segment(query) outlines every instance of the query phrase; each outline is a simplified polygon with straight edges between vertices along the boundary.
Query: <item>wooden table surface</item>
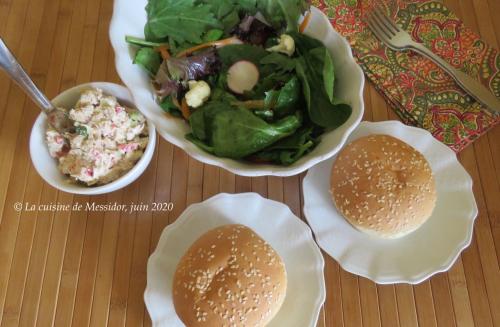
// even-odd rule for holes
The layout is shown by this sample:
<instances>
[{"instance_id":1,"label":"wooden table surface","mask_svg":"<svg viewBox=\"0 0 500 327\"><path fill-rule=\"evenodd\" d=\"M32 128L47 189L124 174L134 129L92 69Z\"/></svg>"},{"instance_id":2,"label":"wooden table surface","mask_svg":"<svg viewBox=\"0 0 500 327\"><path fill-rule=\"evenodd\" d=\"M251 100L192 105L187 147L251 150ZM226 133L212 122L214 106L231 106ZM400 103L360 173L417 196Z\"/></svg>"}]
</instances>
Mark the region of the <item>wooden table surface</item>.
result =
<instances>
[{"instance_id":1,"label":"wooden table surface","mask_svg":"<svg viewBox=\"0 0 500 327\"><path fill-rule=\"evenodd\" d=\"M220 192L257 192L266 197L286 203L295 214L302 217L301 183L303 175L286 178L243 178L191 159L181 150L162 140L159 144L152 163L140 180L123 190L103 196L75 196L57 191L42 180L32 166L28 151L28 140L31 127L39 111L4 74L0 75L0 326L125 326L151 325L143 300L148 256L154 249L162 229L176 218L189 204L199 202ZM318 326L500 326L500 126L463 151L458 157L474 180L474 191L479 209L472 243L447 273L442 273L416 286L402 285L382 286L346 272L333 260L325 255L327 298ZM120 82L115 71L113 53L108 40L108 28L113 6L112 0L0 0L0 34L40 87L51 97L76 84L92 81L107 81ZM487 41L498 48L500 44L500 0L447 0L446 4ZM32 204L71 203L134 203L173 202L175 208L168 214L145 212L134 215L118 212L90 212L14 211L16 202ZM369 83L365 90L366 120L380 121L397 118Z\"/></svg>"}]
</instances>

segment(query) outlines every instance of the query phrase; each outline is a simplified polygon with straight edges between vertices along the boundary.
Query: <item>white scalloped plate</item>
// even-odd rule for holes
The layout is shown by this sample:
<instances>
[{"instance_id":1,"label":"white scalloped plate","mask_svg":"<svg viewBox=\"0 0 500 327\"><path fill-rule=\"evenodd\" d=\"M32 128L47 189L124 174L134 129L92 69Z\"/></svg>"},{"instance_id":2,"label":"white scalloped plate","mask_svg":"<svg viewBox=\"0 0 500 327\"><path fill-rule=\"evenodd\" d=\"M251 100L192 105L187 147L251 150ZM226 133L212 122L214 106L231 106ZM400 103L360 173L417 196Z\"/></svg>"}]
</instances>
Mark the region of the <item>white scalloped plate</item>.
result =
<instances>
[{"instance_id":1,"label":"white scalloped plate","mask_svg":"<svg viewBox=\"0 0 500 327\"><path fill-rule=\"evenodd\" d=\"M301 327L316 326L320 309L325 300L324 261L321 253L313 238L310 228L291 212L287 206L281 203L263 198L256 193L230 194L223 193L215 196L201 203L190 205L175 222L164 229L156 249L149 259L147 269L147 285L144 297L147 308L155 327L176 327L184 326L175 312L171 295L173 275L180 259L192 243L204 233L211 229L224 224L242 224L251 228L275 249L284 261L288 277L287 292L283 306L268 326L273 327L285 326L290 327Z\"/></svg>"},{"instance_id":2,"label":"white scalloped plate","mask_svg":"<svg viewBox=\"0 0 500 327\"><path fill-rule=\"evenodd\" d=\"M437 202L433 214L425 224L416 231L400 239L386 240L365 234L352 227L335 208L330 193L330 173L335 157L321 163L310 170L303 181L304 203L304 212L321 248L336 260L347 271L370 279L380 284L399 283L417 284L435 274L449 269L462 251L471 243L474 221L477 215L477 208L472 189L472 179L458 161L454 152L438 141L428 132L422 129L408 126L396 121L387 121L378 123L362 122L346 141L348 143L360 137L372 134L386 134L398 138L411 145L423 154L429 162L435 176L437 191Z\"/></svg>"},{"instance_id":3,"label":"white scalloped plate","mask_svg":"<svg viewBox=\"0 0 500 327\"><path fill-rule=\"evenodd\" d=\"M146 16L145 7L148 0L115 0L113 17L110 26L110 39L115 52L116 69L121 79L131 92L135 103L147 118L154 122L158 132L163 138L186 151L190 156L202 162L220 167L238 175L249 176L262 176L266 175L289 176L303 172L318 163L331 157L340 150L348 136L361 121L364 110L363 96L364 76L362 71L353 58L349 44L343 37L334 30L327 18L320 10L313 7L311 19L304 33L316 38L323 42L331 52L335 66L336 85L335 92L336 96L351 105L353 109L352 114L348 121L338 128L323 135L321 143L310 153L302 158L292 165L284 166L257 164L217 157L204 151L185 139L185 135L190 131L190 127L182 120L168 118L155 101L149 78L138 66L132 63L135 50L125 42L125 35L144 37L144 26L146 22Z\"/></svg>"}]
</instances>

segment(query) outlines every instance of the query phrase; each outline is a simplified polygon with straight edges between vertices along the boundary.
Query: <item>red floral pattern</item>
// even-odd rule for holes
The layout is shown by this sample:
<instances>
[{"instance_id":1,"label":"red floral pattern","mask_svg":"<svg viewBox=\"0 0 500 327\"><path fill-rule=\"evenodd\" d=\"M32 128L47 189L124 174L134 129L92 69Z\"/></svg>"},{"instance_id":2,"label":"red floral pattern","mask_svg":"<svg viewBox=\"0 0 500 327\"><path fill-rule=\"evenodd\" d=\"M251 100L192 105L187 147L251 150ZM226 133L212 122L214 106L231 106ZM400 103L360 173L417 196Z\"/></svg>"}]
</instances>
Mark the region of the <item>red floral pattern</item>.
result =
<instances>
[{"instance_id":1,"label":"red floral pattern","mask_svg":"<svg viewBox=\"0 0 500 327\"><path fill-rule=\"evenodd\" d=\"M356 8L352 9L345 4L340 4L335 7L335 14L331 21L334 26L338 26L338 31L345 36L350 35L361 32L361 26L356 23L359 18L361 14L360 10Z\"/></svg>"},{"instance_id":2,"label":"red floral pattern","mask_svg":"<svg viewBox=\"0 0 500 327\"><path fill-rule=\"evenodd\" d=\"M368 77L405 123L419 126L428 130L438 139L457 152L464 148L492 127L500 122L500 117L483 108L469 96L443 71L431 61L413 52L395 52L379 42L364 23L363 16L373 8L376 0L316 0L311 2L328 15L334 28L349 39L356 58ZM500 53L486 44L440 2L425 0L387 0L378 4L383 5L383 10L401 25L415 40L424 44L451 64L483 82L495 94L500 97Z\"/></svg>"}]
</instances>

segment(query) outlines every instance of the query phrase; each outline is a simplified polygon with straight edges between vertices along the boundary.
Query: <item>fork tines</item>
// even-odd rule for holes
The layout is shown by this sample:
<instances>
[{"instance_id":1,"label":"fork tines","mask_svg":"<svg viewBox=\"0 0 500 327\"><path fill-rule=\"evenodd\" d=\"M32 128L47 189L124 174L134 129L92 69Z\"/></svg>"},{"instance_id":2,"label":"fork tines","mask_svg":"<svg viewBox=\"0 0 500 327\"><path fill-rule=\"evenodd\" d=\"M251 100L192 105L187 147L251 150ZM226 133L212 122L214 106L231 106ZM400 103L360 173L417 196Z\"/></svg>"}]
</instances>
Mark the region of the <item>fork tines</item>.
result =
<instances>
[{"instance_id":1,"label":"fork tines","mask_svg":"<svg viewBox=\"0 0 500 327\"><path fill-rule=\"evenodd\" d=\"M368 25L375 35L379 38L384 42L386 42L397 34L401 30L380 8L376 7L370 12L367 17L367 21Z\"/></svg>"}]
</instances>

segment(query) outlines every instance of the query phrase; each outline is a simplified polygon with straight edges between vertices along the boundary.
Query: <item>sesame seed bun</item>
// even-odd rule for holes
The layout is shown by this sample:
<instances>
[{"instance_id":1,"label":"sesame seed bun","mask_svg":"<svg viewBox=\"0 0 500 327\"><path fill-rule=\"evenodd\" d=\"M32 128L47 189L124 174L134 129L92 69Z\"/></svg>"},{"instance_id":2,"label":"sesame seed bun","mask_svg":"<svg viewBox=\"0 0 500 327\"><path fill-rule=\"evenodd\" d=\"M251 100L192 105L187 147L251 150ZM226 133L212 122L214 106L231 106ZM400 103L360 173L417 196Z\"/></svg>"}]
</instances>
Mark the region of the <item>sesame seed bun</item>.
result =
<instances>
[{"instance_id":1,"label":"sesame seed bun","mask_svg":"<svg viewBox=\"0 0 500 327\"><path fill-rule=\"evenodd\" d=\"M370 234L385 238L396 238L404 236L419 228L431 215L436 202L436 191L434 178L430 167L424 156L414 148L398 139L387 135L370 135L356 140L345 147L338 155L332 168L331 179L331 191L335 205L348 222L361 231Z\"/></svg>"},{"instance_id":2,"label":"sesame seed bun","mask_svg":"<svg viewBox=\"0 0 500 327\"><path fill-rule=\"evenodd\" d=\"M279 310L285 298L287 279L284 263L274 249L254 232L250 229L242 225L225 225L209 231L196 240L181 259L174 276L173 287L173 298L175 309L179 317L187 327L198 326L210 327L233 326L265 326L275 315Z\"/></svg>"}]
</instances>

